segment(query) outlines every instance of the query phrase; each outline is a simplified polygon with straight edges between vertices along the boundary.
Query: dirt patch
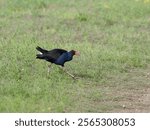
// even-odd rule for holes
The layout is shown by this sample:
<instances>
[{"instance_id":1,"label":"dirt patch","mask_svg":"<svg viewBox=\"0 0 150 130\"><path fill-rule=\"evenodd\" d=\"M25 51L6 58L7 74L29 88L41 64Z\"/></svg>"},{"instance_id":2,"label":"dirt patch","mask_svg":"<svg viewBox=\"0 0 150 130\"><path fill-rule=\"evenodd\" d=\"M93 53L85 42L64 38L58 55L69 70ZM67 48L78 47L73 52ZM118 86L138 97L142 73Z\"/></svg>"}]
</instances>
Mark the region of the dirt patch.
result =
<instances>
[{"instance_id":1,"label":"dirt patch","mask_svg":"<svg viewBox=\"0 0 150 130\"><path fill-rule=\"evenodd\" d=\"M119 97L123 97L122 99L118 100L118 104L121 106L117 109L112 110L112 112L150 112L150 73L149 75L150 69L145 69L147 70L134 70L121 79L121 83L116 86L120 89L118 91L118 95ZM124 84L123 82L124 80Z\"/></svg>"},{"instance_id":2,"label":"dirt patch","mask_svg":"<svg viewBox=\"0 0 150 130\"><path fill-rule=\"evenodd\" d=\"M142 94L144 95L140 98L139 99L140 103L144 106L140 109L137 109L136 112L150 112L150 88L146 90L145 94Z\"/></svg>"}]
</instances>

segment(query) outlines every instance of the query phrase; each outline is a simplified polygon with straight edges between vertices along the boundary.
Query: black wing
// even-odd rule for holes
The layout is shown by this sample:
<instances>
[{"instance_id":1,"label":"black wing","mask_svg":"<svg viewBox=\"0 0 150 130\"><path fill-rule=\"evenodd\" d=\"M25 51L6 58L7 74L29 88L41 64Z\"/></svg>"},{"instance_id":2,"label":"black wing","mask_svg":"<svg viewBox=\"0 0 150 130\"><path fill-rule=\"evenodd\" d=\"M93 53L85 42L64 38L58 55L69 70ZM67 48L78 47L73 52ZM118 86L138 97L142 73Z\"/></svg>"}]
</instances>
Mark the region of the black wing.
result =
<instances>
[{"instance_id":1,"label":"black wing","mask_svg":"<svg viewBox=\"0 0 150 130\"><path fill-rule=\"evenodd\" d=\"M67 51L62 49L54 49L49 51L48 51L47 55L54 59L56 59L64 53L68 52Z\"/></svg>"}]
</instances>

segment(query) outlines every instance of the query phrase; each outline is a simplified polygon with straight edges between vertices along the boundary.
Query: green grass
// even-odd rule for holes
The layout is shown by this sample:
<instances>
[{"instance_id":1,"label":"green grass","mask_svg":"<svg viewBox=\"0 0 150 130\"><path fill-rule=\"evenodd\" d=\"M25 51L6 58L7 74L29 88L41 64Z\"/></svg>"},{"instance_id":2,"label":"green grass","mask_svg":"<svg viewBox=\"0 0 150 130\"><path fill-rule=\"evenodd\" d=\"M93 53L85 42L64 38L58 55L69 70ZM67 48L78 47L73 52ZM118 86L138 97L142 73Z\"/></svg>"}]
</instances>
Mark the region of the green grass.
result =
<instances>
[{"instance_id":1,"label":"green grass","mask_svg":"<svg viewBox=\"0 0 150 130\"><path fill-rule=\"evenodd\" d=\"M111 86L115 78L109 78L124 75L133 69L146 69L150 62L150 14L150 3L144 3L144 0L93 0L72 1L66 0L21 0L0 0L0 82L0 112L107 112L112 111L116 108L121 107L114 100L121 98L114 93L118 88L112 88ZM47 49L58 48L63 48L68 50L72 49L80 51L81 55L80 57L74 57L73 61L66 63L66 69L73 74L80 78L75 81L59 70L57 66L53 65L53 68L50 74L47 74L47 62L35 59L36 51L36 46L40 46ZM120 91L125 91L122 87ZM122 82L117 80L114 82ZM109 98L107 93L110 93Z\"/></svg>"}]
</instances>

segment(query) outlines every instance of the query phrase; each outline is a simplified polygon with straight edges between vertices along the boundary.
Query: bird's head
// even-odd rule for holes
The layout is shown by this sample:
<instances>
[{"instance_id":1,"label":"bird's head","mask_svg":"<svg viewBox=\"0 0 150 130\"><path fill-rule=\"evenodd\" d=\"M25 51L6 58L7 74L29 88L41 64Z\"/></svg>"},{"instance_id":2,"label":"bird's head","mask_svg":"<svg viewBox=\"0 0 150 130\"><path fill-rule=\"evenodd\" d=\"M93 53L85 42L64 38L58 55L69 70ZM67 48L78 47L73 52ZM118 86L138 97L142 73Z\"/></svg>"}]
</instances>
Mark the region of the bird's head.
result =
<instances>
[{"instance_id":1,"label":"bird's head","mask_svg":"<svg viewBox=\"0 0 150 130\"><path fill-rule=\"evenodd\" d=\"M80 56L80 52L78 51L72 50L70 51L74 54L72 55Z\"/></svg>"}]
</instances>

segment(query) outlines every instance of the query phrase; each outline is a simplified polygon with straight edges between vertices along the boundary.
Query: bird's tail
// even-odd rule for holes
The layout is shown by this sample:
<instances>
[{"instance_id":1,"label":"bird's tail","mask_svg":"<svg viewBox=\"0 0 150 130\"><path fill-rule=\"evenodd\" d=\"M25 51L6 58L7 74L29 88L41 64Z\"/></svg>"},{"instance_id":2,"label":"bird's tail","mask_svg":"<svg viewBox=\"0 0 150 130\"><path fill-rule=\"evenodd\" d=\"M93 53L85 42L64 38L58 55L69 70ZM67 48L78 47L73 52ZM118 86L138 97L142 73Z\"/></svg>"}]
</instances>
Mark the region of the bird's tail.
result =
<instances>
[{"instance_id":1,"label":"bird's tail","mask_svg":"<svg viewBox=\"0 0 150 130\"><path fill-rule=\"evenodd\" d=\"M40 48L42 47L37 46L36 49L42 53L47 53L48 51L44 49Z\"/></svg>"},{"instance_id":2,"label":"bird's tail","mask_svg":"<svg viewBox=\"0 0 150 130\"><path fill-rule=\"evenodd\" d=\"M36 57L38 59L44 59L44 58L43 54L37 54Z\"/></svg>"}]
</instances>

